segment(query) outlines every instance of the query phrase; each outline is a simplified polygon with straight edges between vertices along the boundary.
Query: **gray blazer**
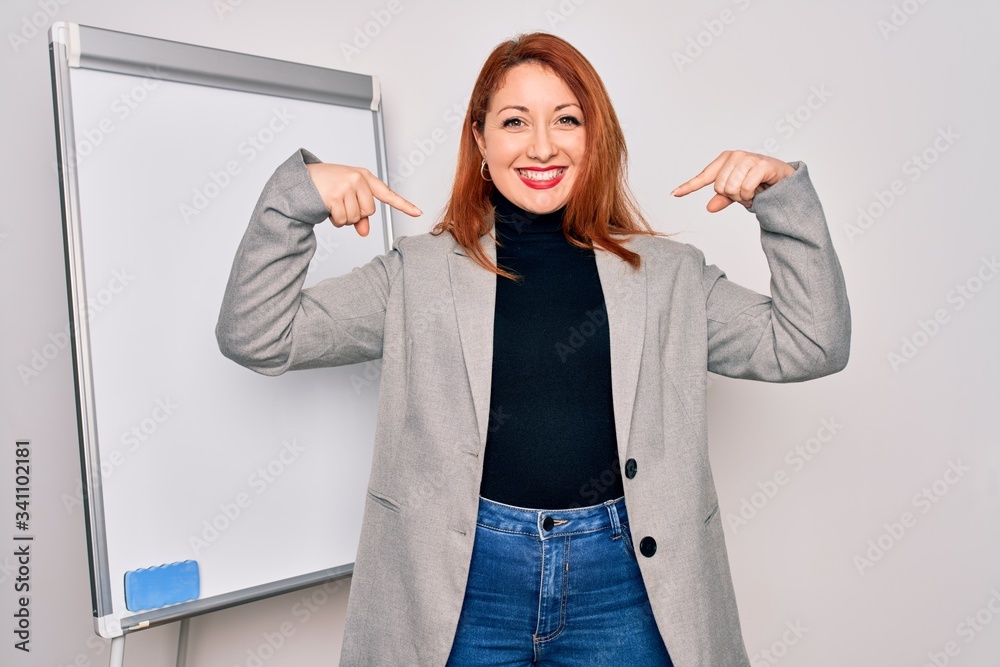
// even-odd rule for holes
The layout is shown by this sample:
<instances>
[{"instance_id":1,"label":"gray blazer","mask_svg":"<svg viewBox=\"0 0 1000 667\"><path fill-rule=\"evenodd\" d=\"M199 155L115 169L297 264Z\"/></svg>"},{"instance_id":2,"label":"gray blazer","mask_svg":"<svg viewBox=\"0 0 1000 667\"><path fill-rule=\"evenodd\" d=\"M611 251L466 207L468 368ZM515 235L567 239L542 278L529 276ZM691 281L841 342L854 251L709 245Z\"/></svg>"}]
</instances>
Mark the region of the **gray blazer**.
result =
<instances>
[{"instance_id":1,"label":"gray blazer","mask_svg":"<svg viewBox=\"0 0 1000 667\"><path fill-rule=\"evenodd\" d=\"M329 215L304 165L320 160L302 149L280 166L266 185L235 258L216 330L221 352L238 363L268 376L291 370L383 360L373 459L350 595L340 665L364 667L438 666L446 663L461 610L475 534L477 506L489 416L496 276L475 264L449 234L397 237L391 251L346 274L302 290L308 264L316 248L313 226ZM796 172L756 196L753 207L761 228L761 243L772 273L770 298L732 283L694 247L662 237L634 236L627 243L643 257L639 271L604 250L595 254L609 319L614 414L620 461L635 460L636 475L623 480L633 539L653 538L657 546L654 554L637 556L657 625L676 667L748 667L707 447L706 372L773 382L802 381L840 371L848 362L851 322L844 279L818 199L803 163L795 162ZM480 241L495 260L495 244L488 233Z\"/></svg>"}]
</instances>

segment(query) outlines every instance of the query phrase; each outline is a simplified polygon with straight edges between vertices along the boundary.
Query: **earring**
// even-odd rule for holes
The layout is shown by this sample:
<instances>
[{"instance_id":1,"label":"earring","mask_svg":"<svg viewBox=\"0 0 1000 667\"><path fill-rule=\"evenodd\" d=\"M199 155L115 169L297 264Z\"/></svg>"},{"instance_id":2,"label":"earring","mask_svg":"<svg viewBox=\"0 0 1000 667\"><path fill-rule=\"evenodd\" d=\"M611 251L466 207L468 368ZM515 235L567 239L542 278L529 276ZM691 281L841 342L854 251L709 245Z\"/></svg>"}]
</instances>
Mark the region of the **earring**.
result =
<instances>
[{"instance_id":1,"label":"earring","mask_svg":"<svg viewBox=\"0 0 1000 667\"><path fill-rule=\"evenodd\" d=\"M486 160L484 156L481 165L480 172L481 176L485 181L492 182L492 179L488 177L484 172L484 170L487 170Z\"/></svg>"}]
</instances>

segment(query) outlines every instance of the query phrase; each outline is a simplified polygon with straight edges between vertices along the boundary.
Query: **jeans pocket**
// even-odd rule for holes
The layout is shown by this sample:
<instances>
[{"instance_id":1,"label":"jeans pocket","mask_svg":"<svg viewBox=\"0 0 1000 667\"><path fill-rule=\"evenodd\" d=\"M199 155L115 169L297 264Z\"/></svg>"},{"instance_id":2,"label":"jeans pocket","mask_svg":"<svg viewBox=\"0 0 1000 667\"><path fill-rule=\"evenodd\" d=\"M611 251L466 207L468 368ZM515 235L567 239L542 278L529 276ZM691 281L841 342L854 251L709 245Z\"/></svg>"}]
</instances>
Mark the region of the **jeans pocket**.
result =
<instances>
[{"instance_id":1,"label":"jeans pocket","mask_svg":"<svg viewBox=\"0 0 1000 667\"><path fill-rule=\"evenodd\" d=\"M621 542L629 556L634 559L636 558L629 527L627 523L620 524L622 533Z\"/></svg>"}]
</instances>

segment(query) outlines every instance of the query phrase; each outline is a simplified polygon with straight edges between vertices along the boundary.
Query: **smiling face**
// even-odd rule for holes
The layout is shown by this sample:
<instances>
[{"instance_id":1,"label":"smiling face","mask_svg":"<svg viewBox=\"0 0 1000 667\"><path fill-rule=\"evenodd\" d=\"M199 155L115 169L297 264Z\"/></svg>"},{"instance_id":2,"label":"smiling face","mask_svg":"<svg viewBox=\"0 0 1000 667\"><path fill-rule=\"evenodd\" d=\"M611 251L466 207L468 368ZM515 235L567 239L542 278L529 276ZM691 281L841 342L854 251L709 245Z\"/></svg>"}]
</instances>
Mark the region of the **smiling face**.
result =
<instances>
[{"instance_id":1,"label":"smiling face","mask_svg":"<svg viewBox=\"0 0 1000 667\"><path fill-rule=\"evenodd\" d=\"M585 157L585 137L584 120L578 100L564 81L546 67L531 62L518 65L508 71L503 86L493 95L482 127L473 128L481 152L485 157L493 185L511 202L529 212L547 213L560 209L566 204Z\"/></svg>"}]
</instances>

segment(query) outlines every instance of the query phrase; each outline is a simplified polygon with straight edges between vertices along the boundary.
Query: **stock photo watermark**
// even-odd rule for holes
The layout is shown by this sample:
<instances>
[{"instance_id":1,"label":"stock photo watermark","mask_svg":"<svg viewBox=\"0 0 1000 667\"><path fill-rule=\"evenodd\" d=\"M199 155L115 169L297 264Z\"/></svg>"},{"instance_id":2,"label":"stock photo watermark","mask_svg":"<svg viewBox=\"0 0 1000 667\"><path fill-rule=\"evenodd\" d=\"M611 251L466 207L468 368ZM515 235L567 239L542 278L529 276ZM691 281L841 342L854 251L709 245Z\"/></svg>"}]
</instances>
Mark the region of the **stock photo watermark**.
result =
<instances>
[{"instance_id":1,"label":"stock photo watermark","mask_svg":"<svg viewBox=\"0 0 1000 667\"><path fill-rule=\"evenodd\" d=\"M702 21L702 29L693 35L688 37L682 50L676 50L672 52L672 60L679 74L692 65L708 51L738 19L739 14L731 9L727 8L720 11L718 15ZM733 2L740 11L744 11L751 6L751 0L733 0Z\"/></svg>"},{"instance_id":2,"label":"stock photo watermark","mask_svg":"<svg viewBox=\"0 0 1000 667\"><path fill-rule=\"evenodd\" d=\"M273 109L271 117L259 130L246 136L235 148L236 154L242 157L242 161L235 159L228 160L217 170L210 170L201 185L193 187L191 199L178 203L178 211L182 220L187 223L201 214L227 189L242 172L243 166L253 161L261 153L286 129L296 117L285 108Z\"/></svg>"},{"instance_id":3,"label":"stock photo watermark","mask_svg":"<svg viewBox=\"0 0 1000 667\"><path fill-rule=\"evenodd\" d=\"M14 597L13 632L15 639L13 645L15 649L25 652L30 652L32 612L32 564L34 537L31 530L33 509L32 504L32 457L34 448L30 439L13 441L13 475L12 514L14 533L11 548L15 562L13 586Z\"/></svg>"},{"instance_id":4,"label":"stock photo watermark","mask_svg":"<svg viewBox=\"0 0 1000 667\"><path fill-rule=\"evenodd\" d=\"M875 538L868 540L866 549L861 553L853 556L852 561L861 577L884 558L917 524L920 516L928 514L972 469L959 460L948 460L948 465L941 476L929 485L925 486L911 497L911 504L917 512L903 511L896 520L882 523L883 531Z\"/></svg>"},{"instance_id":5,"label":"stock photo watermark","mask_svg":"<svg viewBox=\"0 0 1000 667\"><path fill-rule=\"evenodd\" d=\"M809 630L797 619L793 622L788 620L785 624L785 629L782 633L780 638L776 640L768 647L750 656L751 667L770 667L777 664L788 655L791 647L797 645Z\"/></svg>"},{"instance_id":6,"label":"stock photo watermark","mask_svg":"<svg viewBox=\"0 0 1000 667\"><path fill-rule=\"evenodd\" d=\"M945 667L951 663L951 659L961 655L962 647L957 640L961 638L966 646L976 640L993 622L1000 614L1000 588L995 587L990 590L990 596L982 606L972 614L967 615L956 627L954 633L956 639L950 639L938 650L933 650L926 653L927 659L921 667Z\"/></svg>"},{"instance_id":7,"label":"stock photo watermark","mask_svg":"<svg viewBox=\"0 0 1000 667\"><path fill-rule=\"evenodd\" d=\"M88 127L76 131L74 144L69 149L69 161L79 167L107 141L110 136L123 127L123 123L129 118L151 97L151 93L159 86L160 72L158 67L148 67L144 69L148 74L137 83L121 93L110 102L107 112L98 120ZM59 162L55 160L50 164L54 173L59 172Z\"/></svg>"},{"instance_id":8,"label":"stock photo watermark","mask_svg":"<svg viewBox=\"0 0 1000 667\"><path fill-rule=\"evenodd\" d=\"M316 250L310 261L308 270L312 271L336 255L341 246L333 237L327 234L314 234L317 244Z\"/></svg>"},{"instance_id":9,"label":"stock photo watermark","mask_svg":"<svg viewBox=\"0 0 1000 667\"><path fill-rule=\"evenodd\" d=\"M349 379L356 395L360 395L367 387L376 386L380 383L383 359L379 358L363 363L360 372L352 373Z\"/></svg>"},{"instance_id":10,"label":"stock photo watermark","mask_svg":"<svg viewBox=\"0 0 1000 667\"><path fill-rule=\"evenodd\" d=\"M32 380L40 376L71 342L71 328L68 321L63 329L49 333L45 343L29 351L29 361L18 365L16 369L24 386L28 386ZM87 320L92 323L96 316L105 311L120 294L135 280L135 276L130 274L127 268L112 270L112 276L106 285L87 298Z\"/></svg>"},{"instance_id":11,"label":"stock photo watermark","mask_svg":"<svg viewBox=\"0 0 1000 667\"><path fill-rule=\"evenodd\" d=\"M455 102L442 113L443 126L435 127L423 137L413 140L414 148L405 153L398 156L395 170L388 173L390 184L395 187L401 184L416 172L437 150L441 146L451 138L456 136L464 121L467 103Z\"/></svg>"},{"instance_id":12,"label":"stock photo watermark","mask_svg":"<svg viewBox=\"0 0 1000 667\"><path fill-rule=\"evenodd\" d=\"M829 90L825 84L811 86L808 94L803 102L777 119L773 126L779 137L771 136L766 138L754 152L773 156L781 150L780 139L785 141L789 140L811 120L819 110L825 107L829 100L835 96L833 92Z\"/></svg>"},{"instance_id":13,"label":"stock photo watermark","mask_svg":"<svg viewBox=\"0 0 1000 667\"><path fill-rule=\"evenodd\" d=\"M102 481L111 478L119 468L125 464L129 457L152 441L155 435L181 406L170 397L153 399L153 407L148 413L122 432L118 439L124 448L107 451L102 457L100 463L100 474ZM61 499L66 510L70 513L84 504L83 481L79 480L75 494L62 493Z\"/></svg>"},{"instance_id":14,"label":"stock photo watermark","mask_svg":"<svg viewBox=\"0 0 1000 667\"><path fill-rule=\"evenodd\" d=\"M757 491L740 498L738 513L728 512L724 515L726 521L735 534L748 525L779 493L782 488L788 485L794 475L804 469L808 463L821 453L826 445L832 442L837 434L844 428L844 424L838 422L836 417L824 417L813 436L789 449L783 458L789 469L779 468L769 477L756 483Z\"/></svg>"},{"instance_id":15,"label":"stock photo watermark","mask_svg":"<svg viewBox=\"0 0 1000 667\"><path fill-rule=\"evenodd\" d=\"M846 224L842 227L849 242L854 244L857 238L869 231L909 190L904 178L895 178L885 188L873 191L873 198L865 205L858 208L855 222ZM936 136L922 149L905 160L900 167L901 174L911 183L919 181L944 154L950 150L961 136L949 127L938 127Z\"/></svg>"},{"instance_id":16,"label":"stock photo watermark","mask_svg":"<svg viewBox=\"0 0 1000 667\"><path fill-rule=\"evenodd\" d=\"M38 11L22 16L17 31L9 31L7 35L12 50L16 53L32 39L39 34L44 34L53 19L59 12L61 8L69 4L73 0L37 0L36 4Z\"/></svg>"},{"instance_id":17,"label":"stock photo watermark","mask_svg":"<svg viewBox=\"0 0 1000 667\"><path fill-rule=\"evenodd\" d=\"M247 658L244 664L248 667L260 667L274 656L296 632L294 625L289 621L283 621L275 631L261 633L261 641L256 647L247 649Z\"/></svg>"},{"instance_id":18,"label":"stock photo watermark","mask_svg":"<svg viewBox=\"0 0 1000 667\"><path fill-rule=\"evenodd\" d=\"M557 6L553 9L546 10L544 16L548 23L550 30L554 30L556 26L567 21L577 10L581 6L585 4L589 0L561 0Z\"/></svg>"},{"instance_id":19,"label":"stock photo watermark","mask_svg":"<svg viewBox=\"0 0 1000 667\"><path fill-rule=\"evenodd\" d=\"M387 337L383 339L383 357L363 363L360 370L351 374L349 380L356 396L360 396L367 388L379 385L385 357L395 358L404 362L410 350L407 341L409 334L405 333L397 336ZM442 317L454 312L454 303L450 298L437 297L425 303L421 304L420 308L414 310L414 315L408 319L410 327L414 334L423 334L429 332L432 323Z\"/></svg>"},{"instance_id":20,"label":"stock photo watermark","mask_svg":"<svg viewBox=\"0 0 1000 667\"><path fill-rule=\"evenodd\" d=\"M1000 266L995 254L989 257L983 256L977 268L965 279L955 284L946 294L945 301L951 307L938 307L928 318L919 318L914 329L907 335L902 336L899 346L887 353L887 361L892 371L898 373L900 368L912 362L920 352L928 346L944 329L951 321L954 314L963 310L1000 271Z\"/></svg>"},{"instance_id":21,"label":"stock photo watermark","mask_svg":"<svg viewBox=\"0 0 1000 667\"><path fill-rule=\"evenodd\" d=\"M579 324L570 328L568 336L555 344L555 351L563 364L594 336L607 324L608 319L604 308L596 308L585 313L586 319Z\"/></svg>"},{"instance_id":22,"label":"stock photo watermark","mask_svg":"<svg viewBox=\"0 0 1000 667\"><path fill-rule=\"evenodd\" d=\"M96 667L97 664L103 667L108 663L107 657L99 661L95 660L109 651L109 647L110 641L103 638L95 634L93 634L86 639L84 643L88 650L78 652L69 662L61 663L57 663L54 667Z\"/></svg>"},{"instance_id":23,"label":"stock photo watermark","mask_svg":"<svg viewBox=\"0 0 1000 667\"><path fill-rule=\"evenodd\" d=\"M243 6L245 0L212 0L212 8L216 15L219 21L225 20L228 15L232 13L237 9Z\"/></svg>"},{"instance_id":24,"label":"stock photo watermark","mask_svg":"<svg viewBox=\"0 0 1000 667\"><path fill-rule=\"evenodd\" d=\"M887 17L879 18L876 22L876 26L883 38L883 41L888 41L892 35L900 31L912 19L929 0L903 0L903 2L893 4Z\"/></svg>"},{"instance_id":25,"label":"stock photo watermark","mask_svg":"<svg viewBox=\"0 0 1000 667\"><path fill-rule=\"evenodd\" d=\"M370 12L371 20L367 21L362 25L356 26L350 42L340 41L339 48L346 61L350 63L354 57L359 55L392 23L393 19L403 11L403 6L401 0L390 0L384 7Z\"/></svg>"},{"instance_id":26,"label":"stock photo watermark","mask_svg":"<svg viewBox=\"0 0 1000 667\"><path fill-rule=\"evenodd\" d=\"M299 458L307 450L294 439L283 441L280 453L247 477L246 484L248 490L237 493L230 499L217 505L218 511L211 518L203 520L200 533L189 535L188 543L194 555L198 556L218 541L244 514L253 505L254 497L262 496Z\"/></svg>"},{"instance_id":27,"label":"stock photo watermark","mask_svg":"<svg viewBox=\"0 0 1000 667\"><path fill-rule=\"evenodd\" d=\"M273 631L261 633L255 645L246 649L246 658L242 664L246 667L261 667L282 649L295 634L297 629L292 622L287 620L279 623ZM292 605L290 612L292 617L298 620L299 626L305 625L329 602L333 594L337 593L349 582L349 578L341 578L313 588Z\"/></svg>"}]
</instances>

